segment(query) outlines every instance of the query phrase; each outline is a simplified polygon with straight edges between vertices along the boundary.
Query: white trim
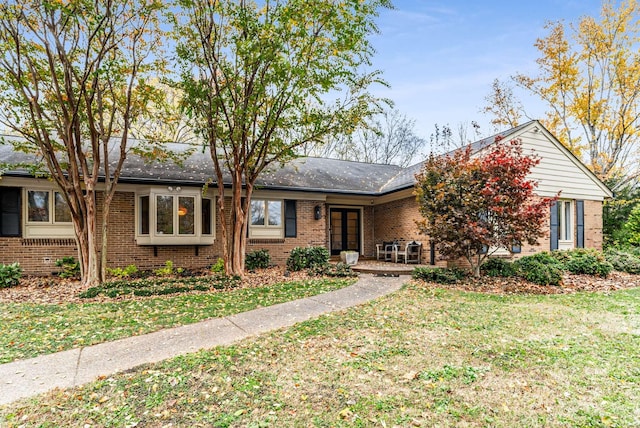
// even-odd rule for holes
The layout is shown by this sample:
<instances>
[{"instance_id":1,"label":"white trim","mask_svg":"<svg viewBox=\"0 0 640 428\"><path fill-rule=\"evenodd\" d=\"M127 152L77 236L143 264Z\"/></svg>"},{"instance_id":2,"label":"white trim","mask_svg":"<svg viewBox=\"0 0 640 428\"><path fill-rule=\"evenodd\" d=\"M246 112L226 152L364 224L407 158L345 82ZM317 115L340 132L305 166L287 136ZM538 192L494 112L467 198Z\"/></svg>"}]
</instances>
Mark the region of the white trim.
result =
<instances>
[{"instance_id":1,"label":"white trim","mask_svg":"<svg viewBox=\"0 0 640 428\"><path fill-rule=\"evenodd\" d=\"M575 247L574 239L575 235L575 223L574 219L576 214L576 205L573 200L563 199L559 199L558 203L560 207L558 214L558 250L569 250ZM566 204L569 203L569 218L566 217ZM568 233L569 239L561 239L567 235L567 223L569 228Z\"/></svg>"},{"instance_id":2,"label":"white trim","mask_svg":"<svg viewBox=\"0 0 640 428\"><path fill-rule=\"evenodd\" d=\"M44 186L41 182L39 186L34 186L22 187L22 205L21 209L22 213L23 238L75 238L75 233L72 222L55 222L55 193L61 193L58 187L53 185ZM28 205L29 206L28 192L48 192L48 221L29 221Z\"/></svg>"},{"instance_id":3,"label":"white trim","mask_svg":"<svg viewBox=\"0 0 640 428\"><path fill-rule=\"evenodd\" d=\"M135 240L138 245L212 245L215 241L216 214L215 205L215 199L207 196L203 197L200 188L183 188L179 186L167 186L165 187L152 187L140 190L134 194ZM173 196L173 215L173 234L167 235L157 232L157 196ZM179 203L179 197L189 197L194 199L194 234L178 234L179 218L177 214ZM212 235L206 235L202 233L202 199L211 199ZM141 230L140 197L149 196L149 233L142 235Z\"/></svg>"},{"instance_id":4,"label":"white trim","mask_svg":"<svg viewBox=\"0 0 640 428\"><path fill-rule=\"evenodd\" d=\"M248 224L249 230L249 238L254 239L279 239L284 238L284 225L285 221L284 216L284 206L285 204L283 199L256 198L252 197L250 203L259 202L263 202L264 206L264 225L255 225L251 224L251 212L249 212ZM268 225L269 213L268 208L269 202L280 202L280 225Z\"/></svg>"}]
</instances>

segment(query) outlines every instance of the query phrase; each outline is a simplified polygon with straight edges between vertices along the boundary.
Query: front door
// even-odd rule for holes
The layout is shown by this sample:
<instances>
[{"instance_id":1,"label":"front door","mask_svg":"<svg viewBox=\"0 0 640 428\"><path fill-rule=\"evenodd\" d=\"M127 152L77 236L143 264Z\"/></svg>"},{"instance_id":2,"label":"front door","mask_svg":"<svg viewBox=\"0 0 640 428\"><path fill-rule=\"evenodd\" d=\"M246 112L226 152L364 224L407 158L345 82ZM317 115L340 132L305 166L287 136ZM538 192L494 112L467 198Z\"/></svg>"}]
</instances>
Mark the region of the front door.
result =
<instances>
[{"instance_id":1,"label":"front door","mask_svg":"<svg viewBox=\"0 0 640 428\"><path fill-rule=\"evenodd\" d=\"M331 255L338 255L342 251L352 250L360 253L360 209L335 208L330 208L330 231Z\"/></svg>"}]
</instances>

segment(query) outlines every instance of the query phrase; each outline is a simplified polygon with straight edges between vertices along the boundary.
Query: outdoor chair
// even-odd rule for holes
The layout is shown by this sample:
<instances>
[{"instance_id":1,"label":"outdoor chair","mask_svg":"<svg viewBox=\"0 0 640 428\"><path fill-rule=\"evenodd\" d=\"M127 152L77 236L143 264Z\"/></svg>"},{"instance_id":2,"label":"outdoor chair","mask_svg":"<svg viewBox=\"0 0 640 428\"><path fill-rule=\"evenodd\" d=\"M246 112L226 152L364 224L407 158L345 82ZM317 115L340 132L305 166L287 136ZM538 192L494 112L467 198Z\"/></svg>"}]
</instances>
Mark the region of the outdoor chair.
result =
<instances>
[{"instance_id":1,"label":"outdoor chair","mask_svg":"<svg viewBox=\"0 0 640 428\"><path fill-rule=\"evenodd\" d=\"M398 263L399 259L403 259L405 264L410 263L414 263L419 264L421 259L421 253L422 243L414 241L405 244L403 251L399 249L395 252L395 262Z\"/></svg>"},{"instance_id":2,"label":"outdoor chair","mask_svg":"<svg viewBox=\"0 0 640 428\"><path fill-rule=\"evenodd\" d=\"M397 243L391 242L385 242L384 240L382 244L376 244L377 260L392 261L394 253L398 246Z\"/></svg>"}]
</instances>

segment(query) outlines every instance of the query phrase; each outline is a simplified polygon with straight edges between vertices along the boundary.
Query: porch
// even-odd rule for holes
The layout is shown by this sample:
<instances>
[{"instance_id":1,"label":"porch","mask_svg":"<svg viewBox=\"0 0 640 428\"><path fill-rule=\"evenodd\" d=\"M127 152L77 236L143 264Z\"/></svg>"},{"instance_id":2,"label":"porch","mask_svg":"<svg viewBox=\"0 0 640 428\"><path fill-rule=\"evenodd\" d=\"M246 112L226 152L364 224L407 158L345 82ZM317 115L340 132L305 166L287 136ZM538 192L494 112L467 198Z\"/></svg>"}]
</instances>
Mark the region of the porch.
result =
<instances>
[{"instance_id":1,"label":"porch","mask_svg":"<svg viewBox=\"0 0 640 428\"><path fill-rule=\"evenodd\" d=\"M352 270L359 273L365 273L383 276L387 275L391 276L402 275L411 275L413 271L416 267L429 267L429 265L419 264L409 264L388 262L372 259L363 259L361 256L357 264L351 266ZM331 262L340 262L339 257L332 257Z\"/></svg>"}]
</instances>

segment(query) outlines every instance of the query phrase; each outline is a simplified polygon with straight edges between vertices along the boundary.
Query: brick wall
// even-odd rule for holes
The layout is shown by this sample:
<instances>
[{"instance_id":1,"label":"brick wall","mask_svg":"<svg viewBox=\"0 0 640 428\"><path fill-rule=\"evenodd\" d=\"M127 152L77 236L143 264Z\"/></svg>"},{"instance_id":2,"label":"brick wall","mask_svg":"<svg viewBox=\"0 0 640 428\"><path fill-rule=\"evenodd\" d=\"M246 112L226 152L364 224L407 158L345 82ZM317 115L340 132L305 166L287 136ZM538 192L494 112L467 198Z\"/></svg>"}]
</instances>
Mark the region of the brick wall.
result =
<instances>
[{"instance_id":1,"label":"brick wall","mask_svg":"<svg viewBox=\"0 0 640 428\"><path fill-rule=\"evenodd\" d=\"M216 240L213 245L199 246L141 246L136 244L134 210L135 196L134 192L118 192L113 200L108 237L109 241L108 252L109 267L123 267L132 263L142 269L160 268L167 260L173 261L176 266L198 269L210 266L223 254L219 219L216 219ZM395 240L408 241L415 240L423 243L422 263L428 264L430 258L428 237L420 234L415 221L421 219L414 196L375 206L364 206L363 211L363 234L364 240L363 255L375 257L375 244ZM277 240L248 240L247 252L262 249L268 249L273 263L284 265L291 249L297 246L328 246L328 208L323 201L298 201L296 205L297 215L297 237ZM42 239L0 238L0 263L6 264L19 261L27 274L48 275L59 270L54 264L56 259L66 256L78 257L74 239ZM602 249L602 202L585 200L585 247ZM548 232L539 241L539 246L523 245L522 252L518 257L549 249L549 237ZM314 206L320 206L322 214L321 220L314 220ZM447 264L436 257L438 265Z\"/></svg>"},{"instance_id":2,"label":"brick wall","mask_svg":"<svg viewBox=\"0 0 640 428\"><path fill-rule=\"evenodd\" d=\"M403 199L376 206L374 212L375 221L374 234L375 243L397 240L404 241L415 240L423 243L422 263L429 263L429 242L427 236L420 234L415 222L422 219L415 198L409 197ZM601 250L603 241L602 232L602 201L584 201L585 247L594 248ZM538 245L523 244L521 253L515 254L514 259L542 251L550 251L550 238L548 227L543 236L538 239ZM436 265L450 265L465 266L467 261L461 260L445 262L436 257ZM574 241L576 234L576 227L574 227ZM550 224L548 218L546 224ZM574 220L574 225L578 223Z\"/></svg>"},{"instance_id":3,"label":"brick wall","mask_svg":"<svg viewBox=\"0 0 640 428\"><path fill-rule=\"evenodd\" d=\"M77 248L74 239L31 239L0 237L0 264L9 264L15 262L19 262L25 274L36 275L49 275L60 270L55 264L56 260L66 256L73 256L77 257Z\"/></svg>"},{"instance_id":4,"label":"brick wall","mask_svg":"<svg viewBox=\"0 0 640 428\"><path fill-rule=\"evenodd\" d=\"M205 268L212 265L223 253L220 221L216 217L216 239L213 245L144 246L135 244L135 226L136 220L134 216L135 192L117 192L112 202L108 234L108 267L123 267L134 263L139 269L151 269L163 266L168 259L176 266L194 269ZM18 261L26 274L41 275L49 275L60 270L55 265L55 260L67 256L77 257L77 249L74 239L25 239L19 238L0 238L0 263L8 264ZM268 249L273 263L284 265L291 249L297 246L327 246L327 219L325 203L321 201L298 201L296 205L297 217L297 237L276 240L248 240L247 252L260 249ZM316 204L320 206L323 213L321 220L314 220L314 208ZM100 219L98 227L102 227Z\"/></svg>"},{"instance_id":5,"label":"brick wall","mask_svg":"<svg viewBox=\"0 0 640 428\"><path fill-rule=\"evenodd\" d=\"M323 246L328 248L327 235L327 215L325 203L321 201L297 201L296 205L297 217L297 236L294 238L286 238L282 240L249 240L246 251L248 252L261 249L268 249L272 263L282 266L285 264L291 250L296 247L317 246ZM320 220L315 220L314 215L314 210L315 206L320 206L322 215Z\"/></svg>"},{"instance_id":6,"label":"brick wall","mask_svg":"<svg viewBox=\"0 0 640 428\"><path fill-rule=\"evenodd\" d=\"M375 225L374 229L375 243L381 243L387 241L414 241L423 242L421 263L428 264L430 259L429 244L428 236L421 234L415 222L422 220L415 197L411 196L403 199L375 206L374 211L374 221Z\"/></svg>"},{"instance_id":7,"label":"brick wall","mask_svg":"<svg viewBox=\"0 0 640 428\"><path fill-rule=\"evenodd\" d=\"M584 200L584 224L585 247L590 248L595 248L602 251L603 241L603 235L602 231L603 225L603 203L599 201L592 201Z\"/></svg>"},{"instance_id":8,"label":"brick wall","mask_svg":"<svg viewBox=\"0 0 640 428\"><path fill-rule=\"evenodd\" d=\"M205 245L196 247L192 245L162 246L156 246L154 255L154 246L140 246L135 243L135 224L134 213L131 208L134 204L134 193L118 193L112 205L112 217L110 223L108 259L111 267L123 267L134 262L139 268L148 269L162 266L167 260L171 260L176 266L187 267L193 269L205 268L213 264L217 259L223 255L223 248L221 238L221 224L220 219L216 217L216 239L213 245ZM296 238L272 239L248 239L246 251L249 252L266 248L269 252L273 264L284 265L290 252L294 247L314 245L327 246L326 219L324 202L318 201L297 201L296 205L297 219L297 234ZM321 220L314 220L314 210L315 205L320 205L323 214ZM227 209L227 225L230 220L230 210ZM231 204L229 199L226 204Z\"/></svg>"}]
</instances>

